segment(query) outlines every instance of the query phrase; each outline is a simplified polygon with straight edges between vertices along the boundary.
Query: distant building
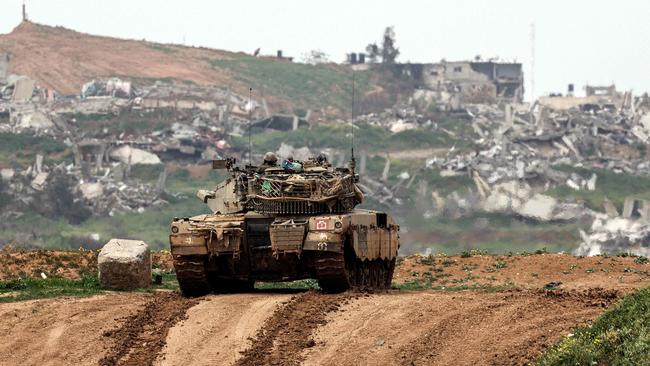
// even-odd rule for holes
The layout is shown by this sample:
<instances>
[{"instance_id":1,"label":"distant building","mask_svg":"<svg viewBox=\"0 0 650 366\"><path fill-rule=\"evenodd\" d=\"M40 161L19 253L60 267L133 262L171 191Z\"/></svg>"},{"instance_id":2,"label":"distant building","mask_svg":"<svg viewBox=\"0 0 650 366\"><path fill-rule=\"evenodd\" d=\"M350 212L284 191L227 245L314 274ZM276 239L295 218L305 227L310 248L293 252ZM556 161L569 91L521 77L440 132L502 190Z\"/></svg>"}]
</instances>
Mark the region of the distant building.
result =
<instances>
[{"instance_id":1,"label":"distant building","mask_svg":"<svg viewBox=\"0 0 650 366\"><path fill-rule=\"evenodd\" d=\"M552 94L548 96L543 96L538 99L540 105L557 110L567 110L573 108L579 108L584 110L605 108L614 109L629 107L633 99L631 92L618 92L615 85L598 86L588 85L584 85L585 96L573 96L573 85L571 83L566 96L559 94Z\"/></svg>"},{"instance_id":2,"label":"distant building","mask_svg":"<svg viewBox=\"0 0 650 366\"><path fill-rule=\"evenodd\" d=\"M416 86L439 93L439 99L444 100L454 99L459 103L519 103L523 101L524 85L522 63L504 63L489 61L458 61L450 62L444 61L439 63L427 64L397 64L393 66L397 72L410 77L416 82Z\"/></svg>"}]
</instances>

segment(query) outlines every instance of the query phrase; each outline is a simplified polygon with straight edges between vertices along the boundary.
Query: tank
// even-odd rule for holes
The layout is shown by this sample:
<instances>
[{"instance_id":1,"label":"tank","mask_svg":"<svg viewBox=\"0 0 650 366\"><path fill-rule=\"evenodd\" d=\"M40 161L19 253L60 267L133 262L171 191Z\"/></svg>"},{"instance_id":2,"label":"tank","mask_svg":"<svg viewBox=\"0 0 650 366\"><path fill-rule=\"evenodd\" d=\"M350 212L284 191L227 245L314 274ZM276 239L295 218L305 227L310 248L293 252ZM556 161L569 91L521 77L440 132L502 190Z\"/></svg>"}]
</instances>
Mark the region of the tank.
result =
<instances>
[{"instance_id":1,"label":"tank","mask_svg":"<svg viewBox=\"0 0 650 366\"><path fill-rule=\"evenodd\" d=\"M211 190L198 190L197 197L208 206L212 213L174 219L171 224L170 245L177 277L182 293L187 296L199 296L212 292L235 292L251 290L256 281L275 282L315 278L322 290L328 292L339 292L351 289L381 289L390 287L399 246L399 227L386 212L354 208L364 200L352 160L349 168L333 168L327 162L311 159L300 163L296 171L275 167L237 166L235 159L213 160L213 169L227 169L228 177Z\"/></svg>"}]
</instances>

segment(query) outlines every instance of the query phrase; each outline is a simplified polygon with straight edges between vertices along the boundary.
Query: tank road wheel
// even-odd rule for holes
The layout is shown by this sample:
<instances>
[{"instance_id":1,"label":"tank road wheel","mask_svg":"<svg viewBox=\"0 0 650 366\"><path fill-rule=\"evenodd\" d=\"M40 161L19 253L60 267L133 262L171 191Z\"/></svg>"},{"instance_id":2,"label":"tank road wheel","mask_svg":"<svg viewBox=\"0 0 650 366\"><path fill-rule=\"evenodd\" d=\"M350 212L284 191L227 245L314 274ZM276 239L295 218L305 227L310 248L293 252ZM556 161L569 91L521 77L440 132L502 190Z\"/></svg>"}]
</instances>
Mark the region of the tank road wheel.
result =
<instances>
[{"instance_id":1,"label":"tank road wheel","mask_svg":"<svg viewBox=\"0 0 650 366\"><path fill-rule=\"evenodd\" d=\"M316 262L316 275L319 285L324 292L341 292L352 288L356 288L361 290L390 289L396 260L395 259L387 260L382 259L368 260L361 260L355 255L350 246L346 245L345 254L329 253L317 253Z\"/></svg>"},{"instance_id":2,"label":"tank road wheel","mask_svg":"<svg viewBox=\"0 0 650 366\"><path fill-rule=\"evenodd\" d=\"M344 255L336 253L317 253L317 257L315 263L316 275L319 285L324 292L333 293L346 291L351 287L350 280L346 266Z\"/></svg>"},{"instance_id":3,"label":"tank road wheel","mask_svg":"<svg viewBox=\"0 0 650 366\"><path fill-rule=\"evenodd\" d=\"M375 288L379 289L383 289L383 281L379 280L382 278L382 271L381 265L382 267L382 261L380 260L373 260L372 263L373 270L372 283L372 287Z\"/></svg>"},{"instance_id":4,"label":"tank road wheel","mask_svg":"<svg viewBox=\"0 0 650 366\"><path fill-rule=\"evenodd\" d=\"M211 287L207 277L206 268L206 261L204 257L200 256L174 256L174 265L177 279L181 291L183 295L189 297L202 296L211 292Z\"/></svg>"},{"instance_id":5,"label":"tank road wheel","mask_svg":"<svg viewBox=\"0 0 650 366\"><path fill-rule=\"evenodd\" d=\"M392 284L392 280L396 263L396 258L394 258L390 260L384 260L383 262L386 267L385 268L384 284L385 288L390 289Z\"/></svg>"}]
</instances>

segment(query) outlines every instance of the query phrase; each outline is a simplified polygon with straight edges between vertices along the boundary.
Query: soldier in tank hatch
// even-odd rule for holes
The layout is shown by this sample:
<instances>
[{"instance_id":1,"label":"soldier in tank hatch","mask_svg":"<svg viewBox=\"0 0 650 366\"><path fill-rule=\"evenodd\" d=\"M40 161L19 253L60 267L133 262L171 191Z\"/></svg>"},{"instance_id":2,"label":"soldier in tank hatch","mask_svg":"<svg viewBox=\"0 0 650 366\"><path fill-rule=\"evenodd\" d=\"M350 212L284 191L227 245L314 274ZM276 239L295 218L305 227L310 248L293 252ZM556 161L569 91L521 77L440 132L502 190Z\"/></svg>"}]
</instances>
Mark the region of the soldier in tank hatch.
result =
<instances>
[{"instance_id":1,"label":"soldier in tank hatch","mask_svg":"<svg viewBox=\"0 0 650 366\"><path fill-rule=\"evenodd\" d=\"M277 162L278 160L276 154L272 152L268 152L264 155L263 164L259 166L257 171L260 175L264 173L266 169L271 168L277 167Z\"/></svg>"}]
</instances>

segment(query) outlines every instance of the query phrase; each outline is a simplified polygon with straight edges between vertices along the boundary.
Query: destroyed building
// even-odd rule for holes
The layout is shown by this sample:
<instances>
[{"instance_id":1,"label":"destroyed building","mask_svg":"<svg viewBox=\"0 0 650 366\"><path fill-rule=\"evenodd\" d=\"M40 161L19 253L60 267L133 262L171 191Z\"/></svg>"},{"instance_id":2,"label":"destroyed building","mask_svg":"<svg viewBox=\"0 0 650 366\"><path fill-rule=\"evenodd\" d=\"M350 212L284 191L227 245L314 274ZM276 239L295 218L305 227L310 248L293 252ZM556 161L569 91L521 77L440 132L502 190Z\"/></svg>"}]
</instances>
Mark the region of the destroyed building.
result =
<instances>
[{"instance_id":1,"label":"destroyed building","mask_svg":"<svg viewBox=\"0 0 650 366\"><path fill-rule=\"evenodd\" d=\"M602 179L599 172L579 174L560 169L564 166L604 169L627 175L650 175L645 148L650 142L650 117L647 98L618 91L615 86L586 86L584 97L558 95L545 97L530 105L523 103L524 79L521 63L476 60L415 64L381 65L412 81L398 97L355 117L355 125L329 107L303 106L269 111L263 94L252 100L227 86L185 82L166 78L158 79L90 76L76 95L61 96L40 87L30 76L7 75L8 54L0 54L0 132L22 133L45 137L65 144L68 155L53 163L40 157L33 167L1 166L0 172L8 192L16 199L16 211L44 197L59 181L69 183L73 201L92 210L94 216L143 211L166 203L170 193L165 193L166 163L171 171L185 165L204 164L212 159L234 156L241 161L260 159L261 150L249 158L240 140L247 132L289 134L298 129L311 128L320 123L334 123L363 135L366 127L378 127L387 144L369 152L358 149L360 180L366 198L397 213L416 209L425 219L471 217L473 212L505 215L524 222L586 223L600 219L604 224L595 226L592 233L584 235L585 242L598 244L600 253L615 240L615 250L627 249L637 239L650 243L648 226L646 209L636 217L624 214L626 238L601 230L620 227L605 221L598 207L587 206L584 202L553 196L554 187L595 192ZM344 165L349 159L349 151L338 144L312 146L310 137L302 143L293 139L294 146L284 143L268 149L281 157L291 155L300 160L324 151L334 166ZM440 139L420 150L416 169L394 157L391 174L391 143L411 139L421 131ZM376 65L366 64L362 52L349 57L350 68L370 70ZM402 155L416 155L408 144L401 144ZM149 172L141 182L137 170ZM136 167L131 175L131 166L149 164L148 168ZM444 146L446 138L459 146ZM628 205L621 210L626 214L632 206ZM591 246L582 252L597 252ZM609 221L618 218L607 213ZM269 102L276 96L268 92ZM466 177L458 187L453 184Z\"/></svg>"},{"instance_id":2,"label":"destroyed building","mask_svg":"<svg viewBox=\"0 0 650 366\"><path fill-rule=\"evenodd\" d=\"M439 100L457 105L469 103L519 103L523 102L524 82L522 64L490 61L441 61L440 63L424 64L397 64L392 66L396 73L411 78L416 83L416 87L435 92Z\"/></svg>"},{"instance_id":3,"label":"destroyed building","mask_svg":"<svg viewBox=\"0 0 650 366\"><path fill-rule=\"evenodd\" d=\"M633 99L632 92L621 92L617 90L615 85L601 86L584 85L585 96L577 96L573 95L573 85L570 84L566 96L559 93L554 93L548 96L543 96L538 99L539 104L554 110L568 110L574 108L578 108L586 111L593 110L606 109L615 110L623 108L630 108Z\"/></svg>"}]
</instances>

